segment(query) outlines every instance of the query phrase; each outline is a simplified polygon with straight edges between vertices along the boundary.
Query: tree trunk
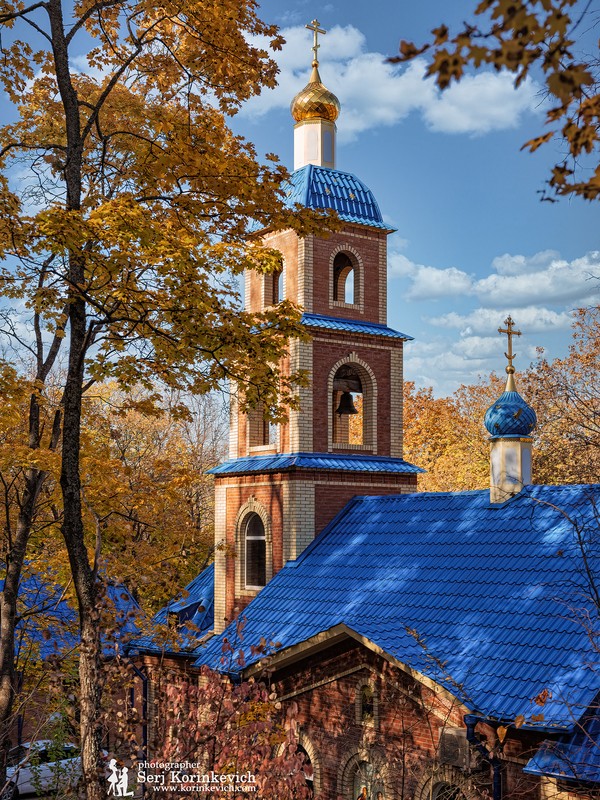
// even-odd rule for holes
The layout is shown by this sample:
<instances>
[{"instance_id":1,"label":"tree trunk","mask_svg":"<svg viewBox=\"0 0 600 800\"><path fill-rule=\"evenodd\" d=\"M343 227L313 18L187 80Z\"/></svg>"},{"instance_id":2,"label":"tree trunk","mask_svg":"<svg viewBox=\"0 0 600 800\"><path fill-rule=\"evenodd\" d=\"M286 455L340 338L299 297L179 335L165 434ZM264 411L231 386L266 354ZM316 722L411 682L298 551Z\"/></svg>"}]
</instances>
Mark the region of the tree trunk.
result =
<instances>
[{"instance_id":1,"label":"tree trunk","mask_svg":"<svg viewBox=\"0 0 600 800\"><path fill-rule=\"evenodd\" d=\"M70 344L68 370L64 396L61 483L64 511L62 531L68 554L79 607L80 635L79 680L80 684L80 728L83 777L88 800L101 800L105 795L100 765L100 756L102 735L100 715L102 690L101 653L97 585L95 572L90 563L84 537L81 497L80 453L81 404L83 388L83 367L85 351L86 315L85 302L75 295L70 306L69 322ZM74 280L74 285L80 284L80 280Z\"/></svg>"},{"instance_id":2,"label":"tree trunk","mask_svg":"<svg viewBox=\"0 0 600 800\"><path fill-rule=\"evenodd\" d=\"M0 593L0 788L5 785L8 749L16 743L9 740L13 722L14 699L17 693L17 677L15 665L15 631L17 619L17 601L20 581L28 543L36 510L38 494L45 476L37 470L29 470L26 475L25 488L17 522L16 535L6 555L6 571L3 589Z\"/></svg>"},{"instance_id":3,"label":"tree trunk","mask_svg":"<svg viewBox=\"0 0 600 800\"><path fill-rule=\"evenodd\" d=\"M68 269L69 301L69 357L63 402L64 421L63 426L61 476L60 480L63 498L63 533L78 601L80 632L79 680L80 684L80 728L83 777L88 800L105 800L101 763L101 700L102 694L101 653L96 574L90 563L85 543L81 496L80 459L80 438L84 367L86 352L86 304L79 289L85 282L85 256L78 251L70 253ZM57 84L64 110L67 141L67 150L64 171L66 190L66 211L79 211L81 207L82 167L83 143L81 133L78 96L72 84L61 0L48 0L47 7L49 17Z\"/></svg>"}]
</instances>

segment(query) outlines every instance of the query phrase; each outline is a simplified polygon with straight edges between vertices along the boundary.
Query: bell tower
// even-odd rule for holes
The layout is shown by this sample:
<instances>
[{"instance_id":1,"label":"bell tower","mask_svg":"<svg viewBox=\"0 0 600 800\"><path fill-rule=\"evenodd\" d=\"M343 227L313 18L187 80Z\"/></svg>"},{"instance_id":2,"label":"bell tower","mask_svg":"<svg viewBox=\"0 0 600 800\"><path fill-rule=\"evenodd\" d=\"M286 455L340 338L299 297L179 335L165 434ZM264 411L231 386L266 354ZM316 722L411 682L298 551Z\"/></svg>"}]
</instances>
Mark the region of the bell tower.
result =
<instances>
[{"instance_id":1,"label":"bell tower","mask_svg":"<svg viewBox=\"0 0 600 800\"><path fill-rule=\"evenodd\" d=\"M245 275L245 300L248 310L260 310L287 297L305 309L301 320L312 338L308 342L292 341L289 348L289 370L305 369L310 377L309 385L299 389L300 408L290 412L287 423L276 426L265 423L259 410L242 413L233 400L231 408L229 460L210 471L215 475L215 631L219 632L286 563L295 559L355 495L376 495L415 491L418 468L402 460L403 345L412 338L387 326L387 237L392 230L385 224L373 193L353 174L335 169L335 123L341 109L338 99L322 84L318 68L318 34L325 34L315 19L308 27L314 34L312 73L308 84L293 99L295 169L285 190L289 204L337 211L343 227L326 237L311 235L301 238L291 230L266 232L264 242L281 253L281 271L267 275L251 272Z\"/></svg>"}]
</instances>

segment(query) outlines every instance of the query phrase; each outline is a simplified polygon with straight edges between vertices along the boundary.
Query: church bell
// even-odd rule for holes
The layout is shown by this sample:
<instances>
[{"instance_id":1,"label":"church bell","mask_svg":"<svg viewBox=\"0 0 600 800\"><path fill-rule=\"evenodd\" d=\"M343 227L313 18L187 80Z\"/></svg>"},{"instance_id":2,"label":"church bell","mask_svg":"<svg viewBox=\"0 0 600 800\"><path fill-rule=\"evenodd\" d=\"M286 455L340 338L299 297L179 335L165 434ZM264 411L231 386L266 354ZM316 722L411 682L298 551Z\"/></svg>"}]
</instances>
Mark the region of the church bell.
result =
<instances>
[{"instance_id":1,"label":"church bell","mask_svg":"<svg viewBox=\"0 0 600 800\"><path fill-rule=\"evenodd\" d=\"M341 396L338 408L336 410L336 414L340 416L345 415L351 415L360 413L355 407L353 401L352 394L348 391L344 391Z\"/></svg>"}]
</instances>

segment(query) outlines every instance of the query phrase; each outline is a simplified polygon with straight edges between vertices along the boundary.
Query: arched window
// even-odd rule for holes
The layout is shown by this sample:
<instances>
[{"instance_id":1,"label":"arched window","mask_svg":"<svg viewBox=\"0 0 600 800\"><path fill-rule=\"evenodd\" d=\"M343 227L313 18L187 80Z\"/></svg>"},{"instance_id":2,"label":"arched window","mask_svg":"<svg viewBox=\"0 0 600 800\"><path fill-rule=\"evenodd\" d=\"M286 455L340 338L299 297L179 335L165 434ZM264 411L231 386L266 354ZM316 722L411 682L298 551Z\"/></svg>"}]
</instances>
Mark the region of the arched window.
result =
<instances>
[{"instance_id":1,"label":"arched window","mask_svg":"<svg viewBox=\"0 0 600 800\"><path fill-rule=\"evenodd\" d=\"M347 357L332 365L328 380L328 388L330 403L328 438L329 449L355 449L377 453L377 383L375 375L369 364L359 358L356 353L350 353Z\"/></svg>"},{"instance_id":2,"label":"arched window","mask_svg":"<svg viewBox=\"0 0 600 800\"><path fill-rule=\"evenodd\" d=\"M358 275L353 261L347 253L343 252L336 253L333 263L333 300L347 304L356 304L358 295Z\"/></svg>"},{"instance_id":3,"label":"arched window","mask_svg":"<svg viewBox=\"0 0 600 800\"><path fill-rule=\"evenodd\" d=\"M246 517L243 524L245 564L245 587L250 588L263 588L266 584L266 538L264 524L259 515L253 512Z\"/></svg>"},{"instance_id":4,"label":"arched window","mask_svg":"<svg viewBox=\"0 0 600 800\"><path fill-rule=\"evenodd\" d=\"M272 304L275 305L283 300L283 267L282 267L276 271L272 274L272 282L273 289L272 300Z\"/></svg>"},{"instance_id":5,"label":"arched window","mask_svg":"<svg viewBox=\"0 0 600 800\"><path fill-rule=\"evenodd\" d=\"M356 767L353 779L353 789L352 800L376 800L378 793L385 799L383 780L379 772L371 763L364 761L359 761Z\"/></svg>"},{"instance_id":6,"label":"arched window","mask_svg":"<svg viewBox=\"0 0 600 800\"><path fill-rule=\"evenodd\" d=\"M441 781L433 786L432 793L432 800L467 800L460 787L449 782Z\"/></svg>"},{"instance_id":7,"label":"arched window","mask_svg":"<svg viewBox=\"0 0 600 800\"><path fill-rule=\"evenodd\" d=\"M364 685L361 690L361 696L360 700L361 710L360 716L363 723L367 723L373 721L374 717L374 696L372 688L368 685Z\"/></svg>"},{"instance_id":8,"label":"arched window","mask_svg":"<svg viewBox=\"0 0 600 800\"><path fill-rule=\"evenodd\" d=\"M355 713L356 725L373 726L378 727L378 698L376 689L370 683L362 683L357 686L356 690Z\"/></svg>"},{"instance_id":9,"label":"arched window","mask_svg":"<svg viewBox=\"0 0 600 800\"><path fill-rule=\"evenodd\" d=\"M279 425L264 418L264 407L260 402L254 409L250 409L247 414L247 428L248 444L249 448L254 448L272 446L277 446L278 438Z\"/></svg>"},{"instance_id":10,"label":"arched window","mask_svg":"<svg viewBox=\"0 0 600 800\"><path fill-rule=\"evenodd\" d=\"M277 304L284 299L284 266L282 260L279 265L275 270L264 275L264 306L266 307Z\"/></svg>"},{"instance_id":11,"label":"arched window","mask_svg":"<svg viewBox=\"0 0 600 800\"><path fill-rule=\"evenodd\" d=\"M306 785L310 792L310 796L314 797L314 769L309 755L304 747L300 745L298 745L297 749L304 759L303 769Z\"/></svg>"}]
</instances>

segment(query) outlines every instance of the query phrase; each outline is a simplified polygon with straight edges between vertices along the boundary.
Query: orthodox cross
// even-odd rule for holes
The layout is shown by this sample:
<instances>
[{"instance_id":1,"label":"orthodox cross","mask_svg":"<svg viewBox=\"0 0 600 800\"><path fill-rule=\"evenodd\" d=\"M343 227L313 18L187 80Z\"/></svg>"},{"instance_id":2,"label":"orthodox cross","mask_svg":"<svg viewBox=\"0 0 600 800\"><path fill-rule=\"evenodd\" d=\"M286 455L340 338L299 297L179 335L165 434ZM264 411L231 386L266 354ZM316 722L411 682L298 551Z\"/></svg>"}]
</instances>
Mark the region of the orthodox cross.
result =
<instances>
[{"instance_id":1,"label":"orthodox cross","mask_svg":"<svg viewBox=\"0 0 600 800\"><path fill-rule=\"evenodd\" d=\"M319 21L315 18L311 23L304 26L308 29L313 31L313 65L318 65L318 49L320 46L318 43L318 34L326 34L325 30L319 27Z\"/></svg>"},{"instance_id":2,"label":"orthodox cross","mask_svg":"<svg viewBox=\"0 0 600 800\"><path fill-rule=\"evenodd\" d=\"M514 369L512 362L516 355L512 349L512 340L513 336L521 336L521 331L513 330L514 322L509 314L507 319L503 322L507 327L504 329L499 327L498 332L501 334L506 334L508 339L508 351L505 355L509 362L509 364L506 368L506 372L514 373Z\"/></svg>"}]
</instances>

